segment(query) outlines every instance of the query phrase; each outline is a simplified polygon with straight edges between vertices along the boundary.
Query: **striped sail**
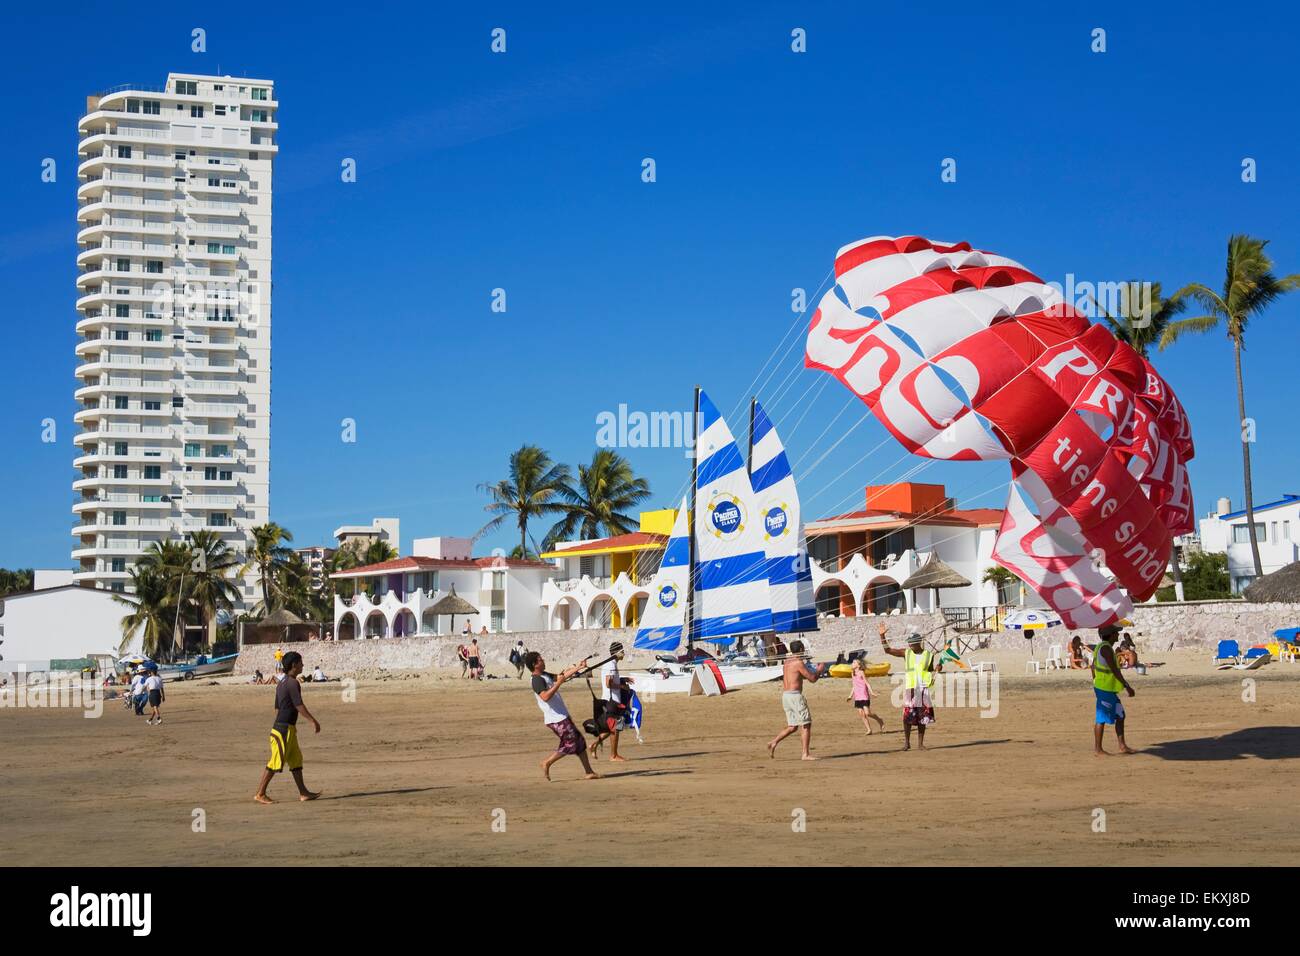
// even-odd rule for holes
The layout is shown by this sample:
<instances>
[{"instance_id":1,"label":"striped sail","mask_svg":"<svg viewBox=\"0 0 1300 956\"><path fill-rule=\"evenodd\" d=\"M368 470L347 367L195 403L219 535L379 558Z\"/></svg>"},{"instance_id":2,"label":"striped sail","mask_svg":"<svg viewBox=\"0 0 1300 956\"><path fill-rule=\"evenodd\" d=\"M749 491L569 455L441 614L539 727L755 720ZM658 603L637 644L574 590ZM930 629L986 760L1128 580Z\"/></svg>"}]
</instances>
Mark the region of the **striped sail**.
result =
<instances>
[{"instance_id":1,"label":"striped sail","mask_svg":"<svg viewBox=\"0 0 1300 956\"><path fill-rule=\"evenodd\" d=\"M802 632L817 629L813 586L799 499L788 458L774 426L759 403L753 405L751 467L751 481L761 520L766 556L773 629L777 633Z\"/></svg>"},{"instance_id":2,"label":"striped sail","mask_svg":"<svg viewBox=\"0 0 1300 956\"><path fill-rule=\"evenodd\" d=\"M665 651L673 651L682 643L689 584L689 527L688 500L684 498L674 523L660 567L652 581L640 626L634 639L634 648Z\"/></svg>"},{"instance_id":3,"label":"striped sail","mask_svg":"<svg viewBox=\"0 0 1300 956\"><path fill-rule=\"evenodd\" d=\"M727 424L702 390L699 395L699 431L696 442L696 516L694 524L697 568L694 587L692 639L726 643L736 634L770 631L773 625L767 578L767 557L763 542L762 521L756 505L748 471Z\"/></svg>"}]
</instances>

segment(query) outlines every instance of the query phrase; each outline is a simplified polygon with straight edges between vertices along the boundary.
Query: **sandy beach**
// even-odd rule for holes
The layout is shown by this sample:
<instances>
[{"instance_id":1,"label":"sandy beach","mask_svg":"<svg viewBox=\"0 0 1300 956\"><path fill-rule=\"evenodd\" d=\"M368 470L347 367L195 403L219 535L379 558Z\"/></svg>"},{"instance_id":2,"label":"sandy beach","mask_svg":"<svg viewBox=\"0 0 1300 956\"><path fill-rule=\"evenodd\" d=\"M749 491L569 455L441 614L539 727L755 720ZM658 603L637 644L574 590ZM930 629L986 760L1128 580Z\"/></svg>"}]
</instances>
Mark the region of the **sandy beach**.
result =
<instances>
[{"instance_id":1,"label":"sandy beach","mask_svg":"<svg viewBox=\"0 0 1300 956\"><path fill-rule=\"evenodd\" d=\"M1000 652L997 717L982 718L977 707L941 709L926 752L900 752L903 740L887 677L872 681L888 733L867 737L850 703L848 680L825 680L809 688L817 762L802 763L794 736L769 760L764 745L783 725L778 684L750 687L716 700L663 695L646 705L645 743L624 734L625 764L599 760L600 781L584 782L576 758L564 758L544 782L537 762L555 746L525 681L509 678L473 683L443 673L357 681L354 701L345 701L341 684L304 685L304 699L323 724L322 734L302 733L307 782L325 793L317 803L300 804L288 775L272 784L273 807L251 800L266 755L274 688L226 680L169 685L163 726L151 727L110 701L99 719L85 719L79 709L0 709L0 830L11 865L229 864L385 865L634 864L655 865L1285 864L1300 856L1300 832L1283 810L1300 758L1300 665L1277 663L1250 674L1212 671L1201 653L1170 652L1164 666L1131 678L1139 694L1129 705L1129 741L1140 754L1100 759L1091 755L1092 696L1086 671L1024 675L1024 653ZM590 696L580 680L565 686L564 697L576 718L589 716ZM1243 678L1254 678L1253 701L1243 700ZM1094 832L1100 809L1106 831Z\"/></svg>"}]
</instances>

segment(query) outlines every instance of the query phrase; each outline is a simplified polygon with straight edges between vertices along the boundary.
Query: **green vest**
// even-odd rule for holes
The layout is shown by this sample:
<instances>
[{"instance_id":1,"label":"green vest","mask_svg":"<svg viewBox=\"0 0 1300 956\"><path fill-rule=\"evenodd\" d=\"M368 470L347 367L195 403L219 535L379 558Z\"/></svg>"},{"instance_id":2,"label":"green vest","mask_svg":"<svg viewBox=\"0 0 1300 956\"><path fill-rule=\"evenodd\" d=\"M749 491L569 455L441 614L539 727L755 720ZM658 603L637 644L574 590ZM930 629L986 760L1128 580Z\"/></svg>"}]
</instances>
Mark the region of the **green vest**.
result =
<instances>
[{"instance_id":1,"label":"green vest","mask_svg":"<svg viewBox=\"0 0 1300 956\"><path fill-rule=\"evenodd\" d=\"M905 650L906 688L913 691L917 686L918 680L926 689L932 686L934 673L928 669L931 659L931 652L927 649L918 654L912 651L910 647Z\"/></svg>"},{"instance_id":2,"label":"green vest","mask_svg":"<svg viewBox=\"0 0 1300 956\"><path fill-rule=\"evenodd\" d=\"M1117 659L1113 641L1104 641L1099 643L1095 651L1092 665L1094 681L1094 687L1099 690L1117 693L1123 690L1123 685L1101 658L1101 651L1103 647L1110 647L1112 661L1117 663Z\"/></svg>"}]
</instances>

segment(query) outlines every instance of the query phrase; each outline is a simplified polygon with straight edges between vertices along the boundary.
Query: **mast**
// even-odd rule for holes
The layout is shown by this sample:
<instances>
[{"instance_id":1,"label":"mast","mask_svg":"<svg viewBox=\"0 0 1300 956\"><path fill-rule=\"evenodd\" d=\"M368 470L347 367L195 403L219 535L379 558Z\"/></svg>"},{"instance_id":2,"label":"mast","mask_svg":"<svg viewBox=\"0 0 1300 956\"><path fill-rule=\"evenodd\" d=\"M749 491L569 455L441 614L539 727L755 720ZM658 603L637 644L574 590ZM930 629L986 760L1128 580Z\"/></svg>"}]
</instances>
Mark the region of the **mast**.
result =
<instances>
[{"instance_id":1,"label":"mast","mask_svg":"<svg viewBox=\"0 0 1300 956\"><path fill-rule=\"evenodd\" d=\"M696 541L695 534L696 500L699 452L698 445L699 438L700 388L697 384L694 389L692 426L692 457L688 507L688 542L689 568L687 578L687 593L685 629L688 657L691 653L694 631L694 598L696 567Z\"/></svg>"}]
</instances>

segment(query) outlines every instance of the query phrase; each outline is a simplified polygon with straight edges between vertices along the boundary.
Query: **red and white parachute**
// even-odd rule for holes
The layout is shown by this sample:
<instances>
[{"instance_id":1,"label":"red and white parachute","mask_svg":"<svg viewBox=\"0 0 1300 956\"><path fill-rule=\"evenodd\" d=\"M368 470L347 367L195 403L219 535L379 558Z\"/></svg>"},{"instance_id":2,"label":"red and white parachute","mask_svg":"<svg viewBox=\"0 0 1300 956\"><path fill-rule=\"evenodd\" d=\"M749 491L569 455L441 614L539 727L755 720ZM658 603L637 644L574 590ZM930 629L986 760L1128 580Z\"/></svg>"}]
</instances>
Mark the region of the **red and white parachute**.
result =
<instances>
[{"instance_id":1,"label":"red and white parachute","mask_svg":"<svg viewBox=\"0 0 1300 956\"><path fill-rule=\"evenodd\" d=\"M822 298L810 324L805 363L832 374L863 400L894 437L915 455L947 460L1010 460L1012 481L1005 515L994 550L995 559L1032 585L1070 628L1099 627L1129 613L1132 600L1143 601L1155 591L1167 566L1174 535L1191 531L1193 507L1185 463L1194 455L1189 422L1172 389L1140 354L1066 303L1060 292L1013 260L960 243L950 244L908 236L869 238L842 248L835 259L836 286ZM1116 580L1109 580L1093 563L1097 551Z\"/></svg>"}]
</instances>

